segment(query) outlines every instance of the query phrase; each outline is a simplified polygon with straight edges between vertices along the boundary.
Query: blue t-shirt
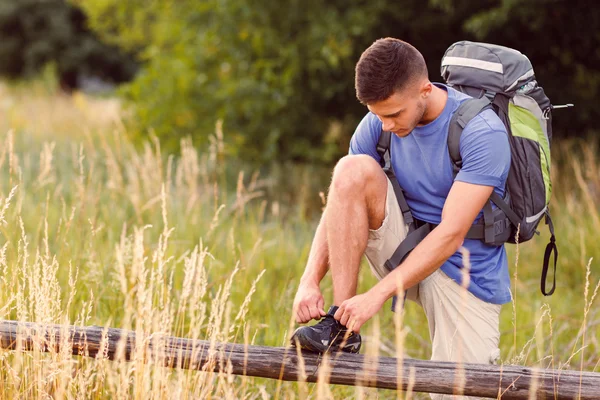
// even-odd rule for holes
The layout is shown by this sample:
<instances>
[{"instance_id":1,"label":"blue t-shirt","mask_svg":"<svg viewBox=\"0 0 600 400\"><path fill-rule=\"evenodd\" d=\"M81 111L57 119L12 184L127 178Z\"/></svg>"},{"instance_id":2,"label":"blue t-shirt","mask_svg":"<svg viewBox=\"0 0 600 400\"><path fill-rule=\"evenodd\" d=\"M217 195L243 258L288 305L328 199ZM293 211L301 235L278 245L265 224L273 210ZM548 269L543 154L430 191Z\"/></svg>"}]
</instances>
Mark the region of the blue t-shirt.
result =
<instances>
[{"instance_id":1,"label":"blue t-shirt","mask_svg":"<svg viewBox=\"0 0 600 400\"><path fill-rule=\"evenodd\" d=\"M450 119L459 106L468 96L442 84L435 84L448 92L447 102L441 114L433 121L423 126L416 127L408 136L401 138L392 134L390 151L392 164L399 183L404 191L408 205L416 218L434 224L440 224L443 207L454 180L452 165L447 145L447 138ZM460 149L463 165L455 180L492 187L502 197L510 166L510 148L505 127L493 110L485 110L468 123L461 136ZM495 247L487 245L481 240L464 239L464 245L470 253L471 265L469 291L484 301L503 305L511 300L507 256L504 246ZM350 154L367 154L379 161L376 145L382 130L382 122L372 113L368 113L357 127L350 144ZM455 281L461 283L462 254L456 251L441 267L442 271ZM476 219L482 217L482 211Z\"/></svg>"}]
</instances>

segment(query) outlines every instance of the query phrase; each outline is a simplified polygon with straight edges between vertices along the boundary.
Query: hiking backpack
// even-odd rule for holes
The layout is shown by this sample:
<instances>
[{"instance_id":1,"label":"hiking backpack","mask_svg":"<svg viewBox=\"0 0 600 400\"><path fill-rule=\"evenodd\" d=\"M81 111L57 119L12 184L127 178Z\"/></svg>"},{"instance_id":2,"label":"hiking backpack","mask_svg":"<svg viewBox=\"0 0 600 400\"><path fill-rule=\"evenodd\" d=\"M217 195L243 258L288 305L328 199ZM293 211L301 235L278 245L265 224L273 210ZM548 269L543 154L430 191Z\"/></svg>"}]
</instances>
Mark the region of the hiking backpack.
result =
<instances>
[{"instance_id":1,"label":"hiking backpack","mask_svg":"<svg viewBox=\"0 0 600 400\"><path fill-rule=\"evenodd\" d=\"M503 46L465 41L461 41L449 46L442 60L441 74L448 86L474 97L462 102L450 121L448 133L448 147L455 177L462 165L459 146L461 133L469 121L485 109L492 108L501 119L507 130L511 152L511 164L503 199L493 191L483 210L483 218L472 226L467 234L466 239L479 239L490 245L497 246L507 243L522 243L531 239L537 231L538 224L544 219L549 228L551 236L545 251L540 287L543 294L549 296L555 291L555 276L558 254L553 226L548 207L551 193L550 168L550 154L552 134L551 119L551 109L566 106L552 106L542 87L537 84L532 66L528 58L520 52ZM391 132L382 132L377 147L381 160L381 164L391 181L408 229L407 236L387 262L386 267L391 270L398 266L410 252L436 225L417 220L411 213L392 169L389 151ZM552 253L554 264L553 281L551 290L546 290L546 279ZM498 207L493 211L492 203Z\"/></svg>"}]
</instances>

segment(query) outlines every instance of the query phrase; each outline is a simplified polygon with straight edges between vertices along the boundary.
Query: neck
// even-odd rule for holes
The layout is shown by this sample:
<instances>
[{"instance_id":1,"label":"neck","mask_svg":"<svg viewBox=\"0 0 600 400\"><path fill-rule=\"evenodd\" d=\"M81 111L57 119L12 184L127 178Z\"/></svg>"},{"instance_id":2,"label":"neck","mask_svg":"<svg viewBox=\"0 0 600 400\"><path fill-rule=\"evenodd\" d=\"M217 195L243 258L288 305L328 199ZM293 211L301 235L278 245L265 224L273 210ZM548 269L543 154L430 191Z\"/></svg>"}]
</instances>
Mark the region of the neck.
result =
<instances>
[{"instance_id":1,"label":"neck","mask_svg":"<svg viewBox=\"0 0 600 400\"><path fill-rule=\"evenodd\" d=\"M434 85L432 85L432 91L430 95L427 100L425 111L419 125L425 125L435 120L443 111L445 107L447 100L448 95L446 90L441 89Z\"/></svg>"}]
</instances>

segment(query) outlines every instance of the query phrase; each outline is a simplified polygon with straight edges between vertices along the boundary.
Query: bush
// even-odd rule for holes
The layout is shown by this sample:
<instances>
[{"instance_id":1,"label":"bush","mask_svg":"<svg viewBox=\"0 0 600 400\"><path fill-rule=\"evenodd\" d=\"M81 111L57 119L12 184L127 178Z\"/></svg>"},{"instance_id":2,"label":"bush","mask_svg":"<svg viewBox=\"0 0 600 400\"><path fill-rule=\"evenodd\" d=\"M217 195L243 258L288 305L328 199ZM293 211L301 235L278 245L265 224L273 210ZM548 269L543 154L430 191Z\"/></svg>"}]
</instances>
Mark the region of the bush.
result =
<instances>
[{"instance_id":1,"label":"bush","mask_svg":"<svg viewBox=\"0 0 600 400\"><path fill-rule=\"evenodd\" d=\"M0 1L0 34L3 38L0 42L0 75L12 78L27 78L38 74L47 63L54 63L62 88L70 90L78 86L78 76L96 76L108 81L118 83L132 79L137 68L134 58L123 53L115 47L104 44L87 28L87 19L82 10L63 0L21 0L17 1Z\"/></svg>"},{"instance_id":2,"label":"bush","mask_svg":"<svg viewBox=\"0 0 600 400\"><path fill-rule=\"evenodd\" d=\"M594 37L594 16L582 5L552 3L552 7L542 7L539 1L510 2L457 0L406 0L400 4L376 0L367 2L359 0L319 2L315 0L285 2L225 0L154 2L105 0L93 2L80 2L90 17L92 27L106 39L127 49L139 49L144 68L135 81L122 91L135 107L134 122L141 136L152 130L168 149L176 149L183 135L192 135L195 145L206 146L218 120L223 121L227 151L234 156L263 163L275 160L332 161L347 151L350 134L366 110L354 97L354 66L362 51L377 38L388 36L400 37L415 45L425 55L432 80L439 81L439 64L445 50L454 40L477 39L515 47L530 56L542 83L553 101L577 103L578 109L567 118L557 118L555 131L560 135L570 131L581 134L600 113L588 99L600 88L594 61L598 57L592 40L585 39L581 51L572 42L584 36L554 29L560 16L566 13L579 29Z\"/></svg>"}]
</instances>

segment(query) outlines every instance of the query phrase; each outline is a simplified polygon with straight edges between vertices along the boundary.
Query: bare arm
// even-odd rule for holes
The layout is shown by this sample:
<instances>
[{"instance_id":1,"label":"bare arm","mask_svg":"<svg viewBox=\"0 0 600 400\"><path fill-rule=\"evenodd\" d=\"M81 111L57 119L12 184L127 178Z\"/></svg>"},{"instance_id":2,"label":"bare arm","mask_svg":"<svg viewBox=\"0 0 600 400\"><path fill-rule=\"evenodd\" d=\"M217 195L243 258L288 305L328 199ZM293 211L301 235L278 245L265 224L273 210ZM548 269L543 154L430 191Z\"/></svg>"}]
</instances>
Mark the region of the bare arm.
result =
<instances>
[{"instance_id":1,"label":"bare arm","mask_svg":"<svg viewBox=\"0 0 600 400\"><path fill-rule=\"evenodd\" d=\"M460 248L468 231L479 213L491 195L493 188L489 186L476 185L457 181L453 185L444 206L441 223L411 252L404 262L365 294L353 297L342 304L336 313L336 317L343 324L356 331L379 310L385 301L397 293L399 287L404 289L409 288L423 280L437 269L452 255ZM345 325L350 322L353 326Z\"/></svg>"},{"instance_id":2,"label":"bare arm","mask_svg":"<svg viewBox=\"0 0 600 400\"><path fill-rule=\"evenodd\" d=\"M328 271L329 255L327 241L325 222L326 218L326 212L324 212L317 228L312 244L307 264L299 285L294 301L294 312L297 323L304 323L309 321L314 318L317 319L326 314L324 310L324 300L319 287L321 281Z\"/></svg>"},{"instance_id":3,"label":"bare arm","mask_svg":"<svg viewBox=\"0 0 600 400\"><path fill-rule=\"evenodd\" d=\"M325 224L326 214L324 211L315 233L306 267L301 280L301 284L314 284L318 286L328 270L328 265L329 257Z\"/></svg>"},{"instance_id":4,"label":"bare arm","mask_svg":"<svg viewBox=\"0 0 600 400\"><path fill-rule=\"evenodd\" d=\"M386 299L396 294L397 290L397 282L401 283L404 288L410 288L424 279L437 269L460 248L473 222L491 195L493 188L489 186L476 185L457 181L453 185L443 209L441 223L414 249L401 266L397 268L376 286Z\"/></svg>"}]
</instances>

